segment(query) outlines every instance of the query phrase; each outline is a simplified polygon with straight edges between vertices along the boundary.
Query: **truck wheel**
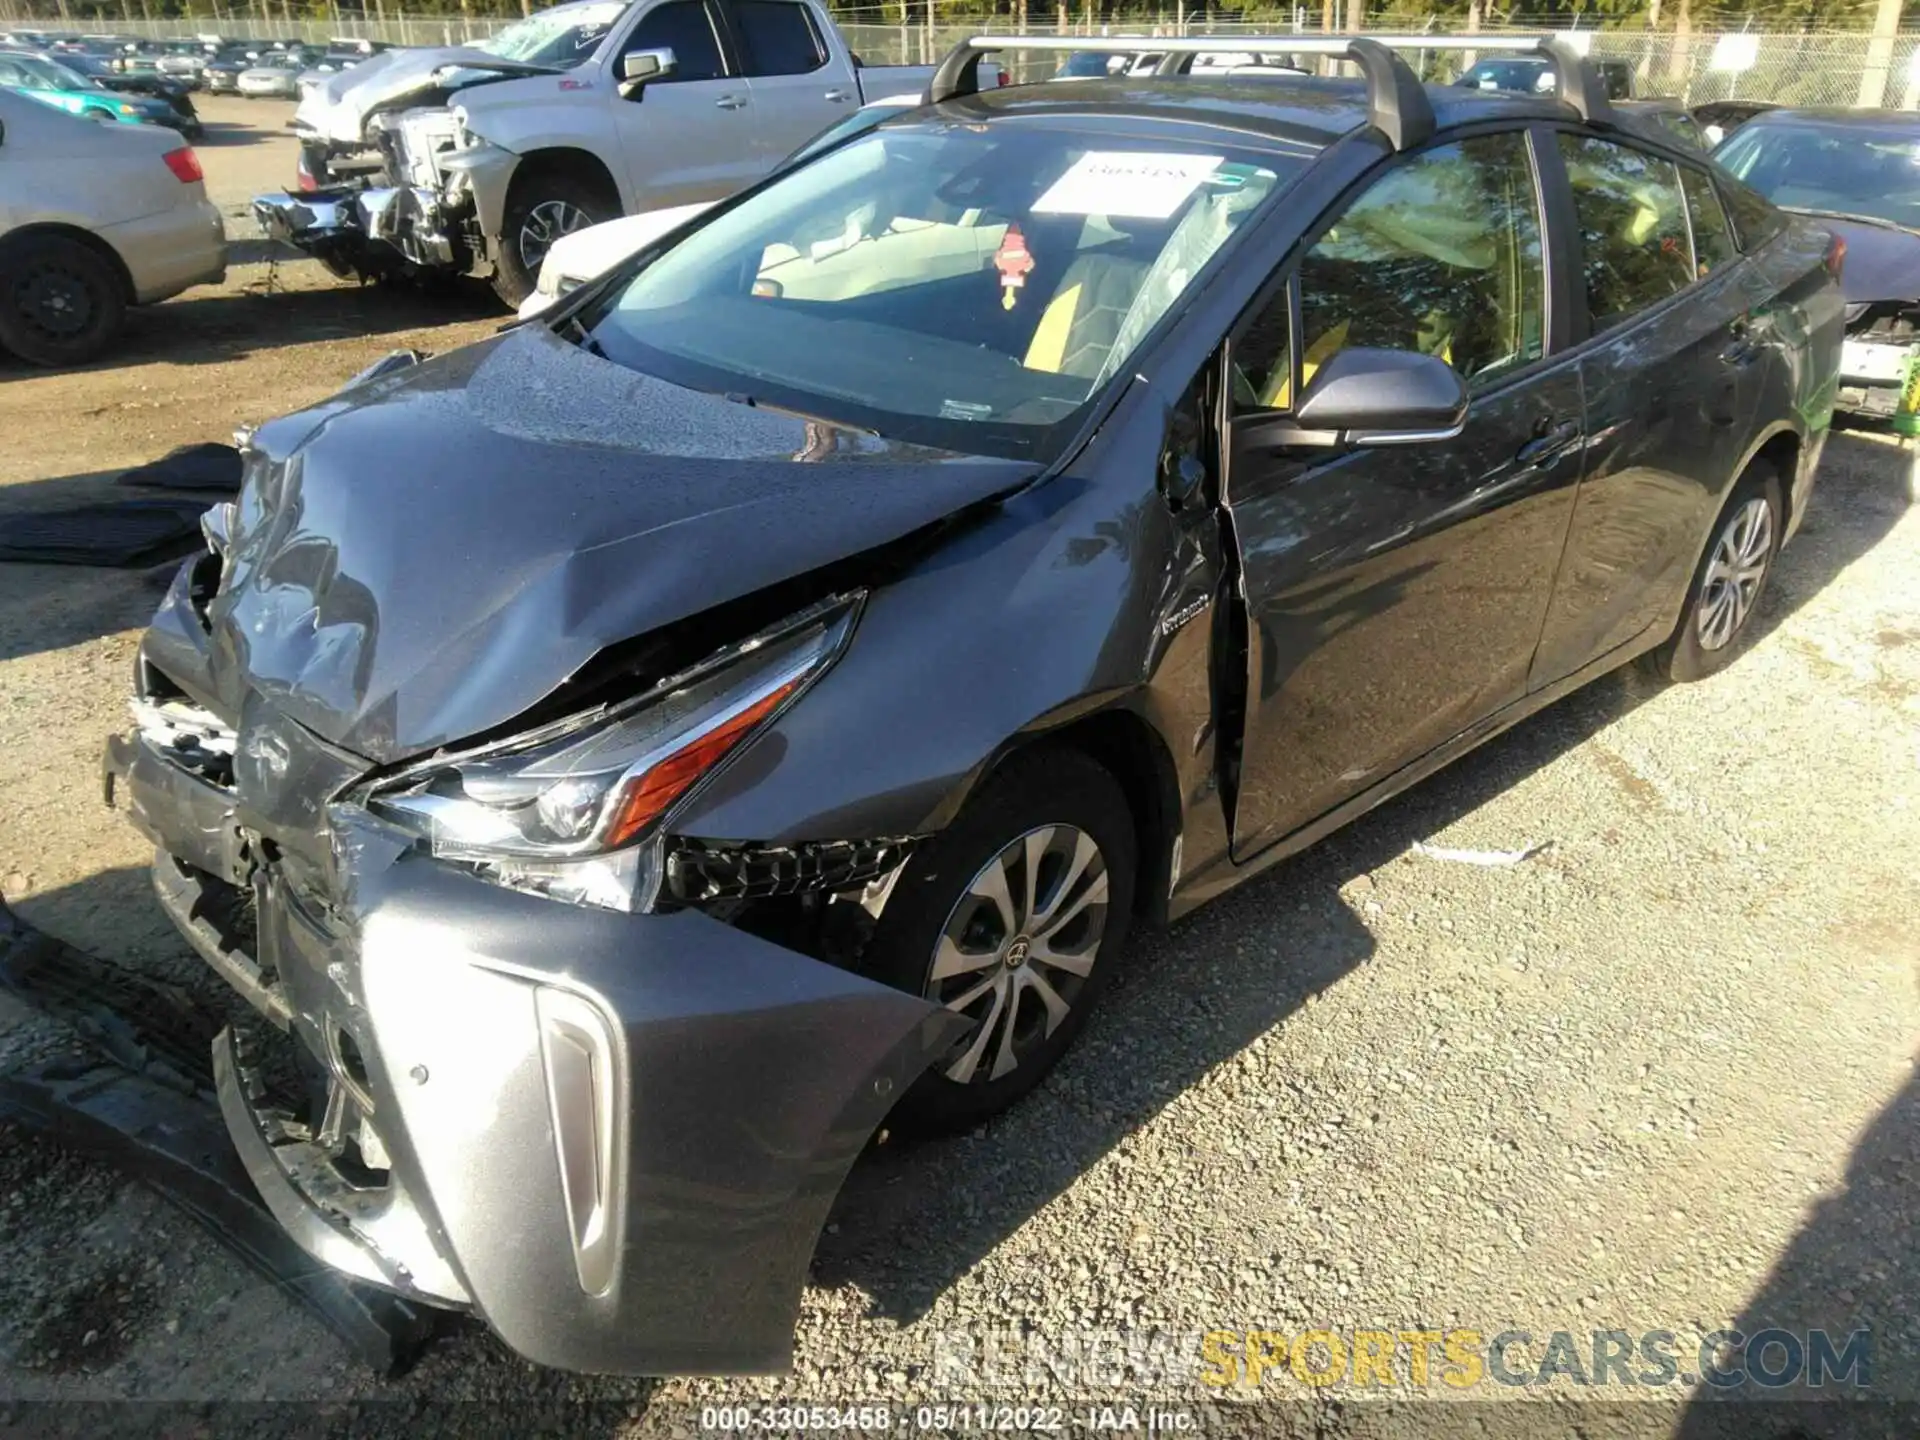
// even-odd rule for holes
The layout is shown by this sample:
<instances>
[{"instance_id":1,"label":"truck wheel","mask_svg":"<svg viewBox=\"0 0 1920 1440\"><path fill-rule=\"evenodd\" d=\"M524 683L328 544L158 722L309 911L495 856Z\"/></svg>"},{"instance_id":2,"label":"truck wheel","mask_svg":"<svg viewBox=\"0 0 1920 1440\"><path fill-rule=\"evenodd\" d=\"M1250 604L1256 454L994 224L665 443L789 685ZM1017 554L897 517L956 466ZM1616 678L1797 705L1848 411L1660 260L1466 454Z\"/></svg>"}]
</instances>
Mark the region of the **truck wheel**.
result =
<instances>
[{"instance_id":1,"label":"truck wheel","mask_svg":"<svg viewBox=\"0 0 1920 1440\"><path fill-rule=\"evenodd\" d=\"M506 204L492 285L502 301L514 309L534 291L542 261L555 241L564 235L619 216L619 207L601 188L567 173L538 174L516 185Z\"/></svg>"},{"instance_id":2,"label":"truck wheel","mask_svg":"<svg viewBox=\"0 0 1920 1440\"><path fill-rule=\"evenodd\" d=\"M121 278L108 260L82 242L56 235L29 236L0 246L0 346L28 363L44 366L76 365L96 357L114 337L123 322L126 299Z\"/></svg>"}]
</instances>

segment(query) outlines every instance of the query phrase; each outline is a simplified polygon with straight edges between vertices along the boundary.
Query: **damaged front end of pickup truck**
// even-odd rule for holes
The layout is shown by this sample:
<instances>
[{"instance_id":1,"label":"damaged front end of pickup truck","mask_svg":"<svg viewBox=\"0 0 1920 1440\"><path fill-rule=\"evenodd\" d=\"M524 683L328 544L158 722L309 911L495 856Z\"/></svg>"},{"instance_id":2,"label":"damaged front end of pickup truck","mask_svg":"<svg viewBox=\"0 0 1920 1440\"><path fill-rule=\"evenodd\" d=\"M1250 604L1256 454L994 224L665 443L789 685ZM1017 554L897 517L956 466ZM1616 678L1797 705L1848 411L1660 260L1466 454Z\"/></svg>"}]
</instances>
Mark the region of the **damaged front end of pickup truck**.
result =
<instances>
[{"instance_id":1,"label":"damaged front end of pickup truck","mask_svg":"<svg viewBox=\"0 0 1920 1440\"><path fill-rule=\"evenodd\" d=\"M311 255L339 277L362 280L468 274L496 264L508 188L521 157L474 134L455 96L462 91L500 81L558 73L553 69L474 53L396 80L354 100L304 105L293 125L301 144L295 191L256 196L251 209L264 234Z\"/></svg>"}]
</instances>

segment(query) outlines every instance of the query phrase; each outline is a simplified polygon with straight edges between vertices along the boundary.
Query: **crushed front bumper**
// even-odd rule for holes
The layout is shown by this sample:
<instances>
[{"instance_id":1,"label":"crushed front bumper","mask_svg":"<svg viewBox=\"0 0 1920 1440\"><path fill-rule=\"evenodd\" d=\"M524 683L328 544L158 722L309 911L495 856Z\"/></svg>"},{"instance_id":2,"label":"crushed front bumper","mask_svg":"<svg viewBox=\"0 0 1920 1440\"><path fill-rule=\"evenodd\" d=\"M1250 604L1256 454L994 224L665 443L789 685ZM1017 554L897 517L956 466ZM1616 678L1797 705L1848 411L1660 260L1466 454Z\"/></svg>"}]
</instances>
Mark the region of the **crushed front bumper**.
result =
<instances>
[{"instance_id":1,"label":"crushed front bumper","mask_svg":"<svg viewBox=\"0 0 1920 1440\"><path fill-rule=\"evenodd\" d=\"M692 910L641 916L570 906L488 885L403 847L374 822L303 831L293 821L314 802L249 799L244 764L239 792L190 772L145 731L109 743L108 793L156 845L156 892L183 934L272 1024L291 1033L325 1077L325 1106L301 1120L270 1103L229 1035L216 1044L221 1106L238 1152L268 1205L295 1241L323 1263L430 1303L471 1308L527 1359L568 1369L648 1374L776 1371L787 1366L801 1286L820 1227L847 1169L893 1102L952 1037L956 1018L920 1000L764 941ZM277 756L279 774L305 787L337 781L344 757L265 707L250 702L238 732L239 753ZM220 920L235 896L249 903L251 936Z\"/></svg>"},{"instance_id":2,"label":"crushed front bumper","mask_svg":"<svg viewBox=\"0 0 1920 1440\"><path fill-rule=\"evenodd\" d=\"M432 269L465 269L457 217L447 211L436 191L405 186L271 194L254 197L251 210L264 235L312 254L336 270L353 270L369 274L391 269L401 262Z\"/></svg>"}]
</instances>

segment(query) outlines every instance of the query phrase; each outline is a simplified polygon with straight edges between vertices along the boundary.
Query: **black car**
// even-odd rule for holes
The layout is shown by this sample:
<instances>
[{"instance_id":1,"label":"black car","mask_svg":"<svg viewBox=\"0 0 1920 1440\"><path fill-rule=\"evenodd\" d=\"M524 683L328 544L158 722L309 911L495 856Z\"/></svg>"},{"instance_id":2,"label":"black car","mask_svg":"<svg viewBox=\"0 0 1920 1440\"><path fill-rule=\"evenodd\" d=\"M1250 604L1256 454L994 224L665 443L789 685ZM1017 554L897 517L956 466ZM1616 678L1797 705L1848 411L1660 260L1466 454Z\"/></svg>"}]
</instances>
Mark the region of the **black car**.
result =
<instances>
[{"instance_id":1,"label":"black car","mask_svg":"<svg viewBox=\"0 0 1920 1440\"><path fill-rule=\"evenodd\" d=\"M246 46L232 46L223 48L211 54L201 71L201 83L209 93L236 93L238 75L258 63Z\"/></svg>"},{"instance_id":2,"label":"black car","mask_svg":"<svg viewBox=\"0 0 1920 1440\"><path fill-rule=\"evenodd\" d=\"M1847 314L1840 406L1850 412L1881 419L1897 414L1914 374L1910 362L1920 341L1920 117L1910 112L1776 109L1754 115L1715 151L1717 161L1784 211L1812 217L1844 241ZM1920 406L1911 402L1904 407L1911 416Z\"/></svg>"},{"instance_id":3,"label":"black car","mask_svg":"<svg viewBox=\"0 0 1920 1440\"><path fill-rule=\"evenodd\" d=\"M1460 87L1528 94L1551 94L1557 82L1555 67L1542 56L1500 54L1481 59L1464 71L1454 83ZM1588 61L1589 67L1599 78L1606 95L1612 99L1627 99L1635 93L1634 71L1630 62L1616 59L1594 59ZM1471 43L1486 49L1492 42L1453 37L1462 46Z\"/></svg>"},{"instance_id":4,"label":"black car","mask_svg":"<svg viewBox=\"0 0 1920 1440\"><path fill-rule=\"evenodd\" d=\"M1740 652L1778 549L1804 516L1830 412L1842 317L1830 241L1682 148L1620 121L1579 57L1554 50L1559 100L1427 85L1375 40L1290 36L1157 42L1347 56L1368 79L1146 75L978 90L981 55L1024 42L969 41L938 67L929 99L709 210L526 326L415 366L409 354L250 437L241 498L208 518L209 550L184 565L139 648L135 731L109 749L110 792L158 848L154 882L167 913L263 1018L214 1047L228 1129L272 1211L319 1260L427 1303L470 1308L532 1360L588 1370L729 1372L783 1367L814 1240L844 1174L875 1128L972 1126L1038 1082L1087 1020L1135 924L1161 924L1242 883L1557 698L1637 657L1674 680L1706 675Z\"/></svg>"},{"instance_id":5,"label":"black car","mask_svg":"<svg viewBox=\"0 0 1920 1440\"><path fill-rule=\"evenodd\" d=\"M1706 151L1709 147L1700 124L1682 100L1661 98L1657 99L1625 100L1617 102L1616 110L1630 121L1654 127L1655 134L1671 142L1676 142L1689 151Z\"/></svg>"}]
</instances>

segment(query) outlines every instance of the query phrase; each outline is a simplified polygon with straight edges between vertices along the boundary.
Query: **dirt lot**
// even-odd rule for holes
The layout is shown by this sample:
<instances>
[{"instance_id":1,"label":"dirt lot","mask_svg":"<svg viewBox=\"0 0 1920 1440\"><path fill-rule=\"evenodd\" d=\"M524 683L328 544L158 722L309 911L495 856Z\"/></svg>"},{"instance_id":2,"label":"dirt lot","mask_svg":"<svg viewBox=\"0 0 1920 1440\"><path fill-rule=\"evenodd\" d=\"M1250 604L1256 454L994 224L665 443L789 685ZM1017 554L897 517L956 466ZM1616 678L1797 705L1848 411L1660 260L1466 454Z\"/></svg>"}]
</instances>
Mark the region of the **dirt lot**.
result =
<instances>
[{"instance_id":1,"label":"dirt lot","mask_svg":"<svg viewBox=\"0 0 1920 1440\"><path fill-rule=\"evenodd\" d=\"M1780 562L1756 650L1712 682L1671 690L1616 676L1561 704L1304 857L1162 936L1144 937L1076 1054L1016 1113L973 1136L937 1145L883 1148L861 1163L817 1258L791 1376L737 1381L588 1381L534 1371L469 1324L454 1324L409 1377L381 1382L223 1250L136 1184L0 1124L0 1398L393 1399L362 1425L416 1434L430 1402L537 1403L491 1416L549 1416L563 1398L618 1402L561 1416L593 1434L716 1399L870 1401L1204 1398L1196 1381L968 1370L989 1338L1359 1328L1679 1332L1679 1355L1719 1327L1871 1328L1875 1391L1920 1400L1920 1236L1916 1236L1920 916L1920 535L1902 455L1872 438L1835 438L1803 533ZM502 317L484 293L438 300L339 285L309 265L245 264L227 282L141 314L113 358L77 374L0 369L0 510L70 502L129 464L317 399L387 349L444 349L486 334ZM25 918L64 939L155 975L198 975L146 892L142 846L100 803L96 759L122 720L129 665L157 580L132 572L0 565L0 892ZM283 106L210 100L209 184L228 210L291 173ZM1354 1434L1367 1415L1326 1394L1263 1416L1269 1433ZM1414 841L1503 850L1551 840L1548 851L1512 868L1480 868L1418 853ZM47 1043L41 1023L0 1011L0 1059ZM1594 1403L1626 1392L1560 1381L1546 1397ZM1608 1422L1665 1430L1676 1416L1666 1404ZM1266 1395L1312 1395L1281 1371Z\"/></svg>"}]
</instances>

